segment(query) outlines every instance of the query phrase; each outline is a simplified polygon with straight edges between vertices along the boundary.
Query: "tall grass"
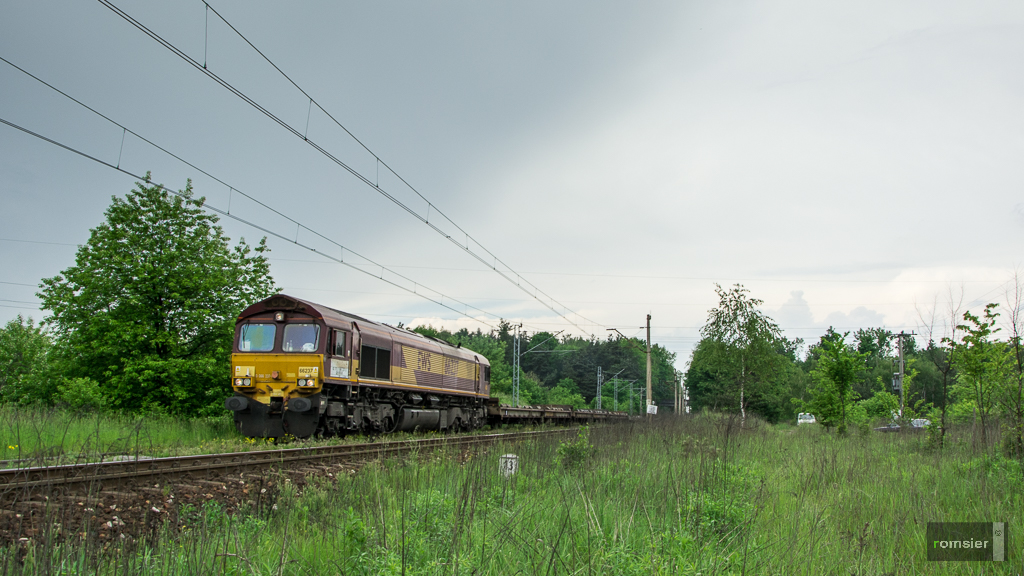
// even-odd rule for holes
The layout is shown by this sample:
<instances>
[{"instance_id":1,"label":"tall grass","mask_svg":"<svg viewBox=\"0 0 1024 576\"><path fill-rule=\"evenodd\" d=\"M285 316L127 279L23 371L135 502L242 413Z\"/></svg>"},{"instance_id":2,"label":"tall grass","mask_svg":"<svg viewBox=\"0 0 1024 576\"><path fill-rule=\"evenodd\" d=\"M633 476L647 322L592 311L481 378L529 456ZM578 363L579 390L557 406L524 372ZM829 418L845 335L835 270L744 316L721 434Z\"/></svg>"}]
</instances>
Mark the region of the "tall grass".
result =
<instances>
[{"instance_id":1,"label":"tall grass","mask_svg":"<svg viewBox=\"0 0 1024 576\"><path fill-rule=\"evenodd\" d=\"M56 462L95 461L102 457L142 454L150 456L166 455L204 445L231 444L242 444L230 416L216 418L186 419L158 415L132 416L114 413L72 412L60 409L3 405L0 412L0 466L43 464L51 464Z\"/></svg>"},{"instance_id":2,"label":"tall grass","mask_svg":"<svg viewBox=\"0 0 1024 576\"><path fill-rule=\"evenodd\" d=\"M216 503L181 513L192 519L164 528L152 538L108 544L104 552L85 542L60 545L17 543L0 552L0 574L438 574L782 574L786 575L953 574L1015 574L1021 571L1022 471L1018 462L972 451L970 433L948 435L944 451L931 450L926 435L876 433L839 439L816 427L774 427L758 423L741 430L736 420L725 417L700 417L593 429L585 438L493 447L486 454L428 453L369 465L357 473L314 479L300 488L286 481L271 503L229 515ZM930 521L1009 521L1009 563L930 563L925 560L925 524ZM501 454L516 453L519 471L508 479L497 473Z\"/></svg>"},{"instance_id":3,"label":"tall grass","mask_svg":"<svg viewBox=\"0 0 1024 576\"><path fill-rule=\"evenodd\" d=\"M205 418L182 418L158 415L129 415L114 413L76 412L59 409L0 405L0 468L22 466L47 465L98 461L121 457L160 457L275 449L283 446L296 447L372 441L369 437L358 435L297 441L293 439L275 443L269 440L245 438L237 432L231 415ZM422 439L426 434L388 434L388 440ZM491 433L488 429L476 433Z\"/></svg>"}]
</instances>

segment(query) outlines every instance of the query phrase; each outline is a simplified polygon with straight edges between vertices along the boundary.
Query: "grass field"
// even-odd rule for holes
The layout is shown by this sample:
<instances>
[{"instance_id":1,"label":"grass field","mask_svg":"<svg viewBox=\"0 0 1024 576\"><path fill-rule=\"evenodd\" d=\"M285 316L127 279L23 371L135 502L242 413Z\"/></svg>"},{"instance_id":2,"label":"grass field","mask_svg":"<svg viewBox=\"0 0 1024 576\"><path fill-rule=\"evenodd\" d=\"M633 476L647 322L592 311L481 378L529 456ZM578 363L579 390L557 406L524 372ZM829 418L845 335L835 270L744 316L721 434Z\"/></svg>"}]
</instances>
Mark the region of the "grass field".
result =
<instances>
[{"instance_id":1,"label":"grass field","mask_svg":"<svg viewBox=\"0 0 1024 576\"><path fill-rule=\"evenodd\" d=\"M87 462L126 456L158 457L277 449L286 444L291 447L371 441L365 436L350 436L311 441L274 443L266 440L244 438L236 430L230 414L215 418L184 419L167 416L129 416L112 413L76 413L47 408L0 406L0 468ZM416 435L399 433L387 436L393 440L425 437L422 433Z\"/></svg>"},{"instance_id":2,"label":"grass field","mask_svg":"<svg viewBox=\"0 0 1024 576\"><path fill-rule=\"evenodd\" d=\"M127 416L110 413L75 413L46 408L3 406L0 410L0 459L8 465L84 461L96 461L100 455L144 454L150 456L162 456L180 453L187 454L200 447L214 446L219 449L209 451L231 451L245 448L248 443L237 434L230 417L186 420L171 417L151 416Z\"/></svg>"},{"instance_id":3,"label":"grass field","mask_svg":"<svg viewBox=\"0 0 1024 576\"><path fill-rule=\"evenodd\" d=\"M349 476L316 480L298 489L286 482L273 503L229 516L216 502L187 512L187 520L165 528L156 539L120 543L100 552L87 541L56 546L40 542L15 545L0 553L0 573L51 574L678 574L880 575L885 574L1021 574L1024 475L1019 464L994 454L975 453L970 428L953 432L943 453L930 449L926 434L874 434L835 438L816 426L798 428L760 424L741 430L734 418L710 416L592 429L585 438L495 448L481 455L428 454L370 465ZM937 563L925 561L925 524L930 521L1008 521L1008 563ZM499 457L508 451L518 455L519 471L508 480L498 473Z\"/></svg>"}]
</instances>

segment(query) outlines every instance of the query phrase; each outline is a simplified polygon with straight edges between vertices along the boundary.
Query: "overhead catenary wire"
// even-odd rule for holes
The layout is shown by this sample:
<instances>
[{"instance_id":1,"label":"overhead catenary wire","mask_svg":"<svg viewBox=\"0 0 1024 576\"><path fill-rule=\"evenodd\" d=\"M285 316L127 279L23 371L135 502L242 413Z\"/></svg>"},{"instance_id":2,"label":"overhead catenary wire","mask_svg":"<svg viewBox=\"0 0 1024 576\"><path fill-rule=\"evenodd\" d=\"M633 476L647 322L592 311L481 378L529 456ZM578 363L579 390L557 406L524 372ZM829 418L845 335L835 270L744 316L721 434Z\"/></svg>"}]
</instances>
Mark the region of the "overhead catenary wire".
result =
<instances>
[{"instance_id":1,"label":"overhead catenary wire","mask_svg":"<svg viewBox=\"0 0 1024 576\"><path fill-rule=\"evenodd\" d=\"M860 279L840 279L832 278L818 279L809 277L799 278L740 277L734 278L693 277L687 276L610 274L605 273L530 271L523 271L524 274L559 276L571 276L605 278L702 281L716 282L723 285L738 282L781 282L800 283L804 282L825 283L870 283L893 284L915 284L928 283L957 284L961 283L980 284L1005 283L1005 280L966 280L890 279L886 280ZM404 268L470 272L489 272L491 271L473 268L460 268L414 265L390 265L395 268ZM323 263L319 261L297 259L275 258L280 261Z\"/></svg>"},{"instance_id":2,"label":"overhead catenary wire","mask_svg":"<svg viewBox=\"0 0 1024 576\"><path fill-rule=\"evenodd\" d=\"M256 229L267 234L309 250L319 255L410 293L493 329L494 325L479 318L469 315L466 310L460 310L427 295L380 276L375 275L339 258L324 253L275 231L208 204L204 203L203 208ZM75 148L52 139L0 117L1 123L34 137L139 180L143 181L144 177ZM463 305L468 309L473 309L492 317L498 316L454 299L432 289L426 288L441 297ZM160 184L153 184L163 190L180 197L182 193ZM325 237L321 237L354 254L359 254ZM411 282L408 278L394 272L395 275ZM415 286L427 288L417 282ZM364 256L358 256L368 261Z\"/></svg>"},{"instance_id":3,"label":"overhead catenary wire","mask_svg":"<svg viewBox=\"0 0 1024 576\"><path fill-rule=\"evenodd\" d=\"M309 138L307 133L294 127L209 69L207 61L201 63L108 0L97 0L103 5L158 43L284 128L361 181L423 223L533 298L560 317L584 333L590 333L566 315L573 315L592 325L604 327L599 323L589 319L565 306L527 280L478 241L470 235L372 151L284 72L229 22L204 0L203 4L228 26L305 97L354 140L376 160L378 166L383 166L427 204L427 217L422 215L380 186L378 181L372 180ZM430 212L436 212L459 231L459 237L465 237L465 244L430 221ZM486 257L474 251L470 245L470 240L486 253ZM499 263L507 272L498 268Z\"/></svg>"},{"instance_id":4,"label":"overhead catenary wire","mask_svg":"<svg viewBox=\"0 0 1024 576\"><path fill-rule=\"evenodd\" d=\"M456 297L446 295L425 285L394 271L388 266L379 264L370 259L311 228L244 192L141 135L47 82L0 56L0 60L76 104L149 145L206 176L264 208L296 225L298 230L303 229L332 244L341 250L342 258L336 258L298 242L298 237L291 239L247 221L232 214L228 211L212 208L212 210L311 251L323 257L342 264L385 282L475 320L493 328L490 323L481 321L467 313L470 309L497 319L498 315L469 304ZM435 299L383 278L383 270L412 284L417 288L422 288L466 307L465 311L452 308ZM34 133L12 123L5 121L3 122L42 139L99 162L118 171L141 178L120 168L120 163L113 165ZM361 264L345 261L343 257L345 251L382 270L382 275L377 275L361 268ZM11 241L76 246L72 244L18 240ZM170 190L174 195L179 192Z\"/></svg>"},{"instance_id":5,"label":"overhead catenary wire","mask_svg":"<svg viewBox=\"0 0 1024 576\"><path fill-rule=\"evenodd\" d=\"M77 244L40 241L19 239L1 238L0 237L0 241L9 242L25 243L36 244L53 245L62 246L78 246ZM3 60L1 56L0 60Z\"/></svg>"}]
</instances>

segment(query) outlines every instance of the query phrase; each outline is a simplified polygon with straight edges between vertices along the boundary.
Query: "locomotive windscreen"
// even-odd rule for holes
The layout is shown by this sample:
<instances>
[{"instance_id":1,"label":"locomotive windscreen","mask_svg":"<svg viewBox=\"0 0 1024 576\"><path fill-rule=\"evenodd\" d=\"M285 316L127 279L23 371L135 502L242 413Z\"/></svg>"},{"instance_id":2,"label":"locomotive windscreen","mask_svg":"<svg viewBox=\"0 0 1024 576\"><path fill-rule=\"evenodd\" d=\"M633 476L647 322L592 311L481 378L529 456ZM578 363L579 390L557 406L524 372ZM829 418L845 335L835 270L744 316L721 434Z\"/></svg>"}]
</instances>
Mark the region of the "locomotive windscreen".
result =
<instances>
[{"instance_id":1,"label":"locomotive windscreen","mask_svg":"<svg viewBox=\"0 0 1024 576\"><path fill-rule=\"evenodd\" d=\"M284 336L282 346L284 352L312 352L316 350L318 346L320 327L315 324L286 324L284 331Z\"/></svg>"},{"instance_id":2,"label":"locomotive windscreen","mask_svg":"<svg viewBox=\"0 0 1024 576\"><path fill-rule=\"evenodd\" d=\"M245 352L260 352L271 351L274 346L276 331L276 326L273 324L245 324L240 329L238 346L240 351Z\"/></svg>"}]
</instances>

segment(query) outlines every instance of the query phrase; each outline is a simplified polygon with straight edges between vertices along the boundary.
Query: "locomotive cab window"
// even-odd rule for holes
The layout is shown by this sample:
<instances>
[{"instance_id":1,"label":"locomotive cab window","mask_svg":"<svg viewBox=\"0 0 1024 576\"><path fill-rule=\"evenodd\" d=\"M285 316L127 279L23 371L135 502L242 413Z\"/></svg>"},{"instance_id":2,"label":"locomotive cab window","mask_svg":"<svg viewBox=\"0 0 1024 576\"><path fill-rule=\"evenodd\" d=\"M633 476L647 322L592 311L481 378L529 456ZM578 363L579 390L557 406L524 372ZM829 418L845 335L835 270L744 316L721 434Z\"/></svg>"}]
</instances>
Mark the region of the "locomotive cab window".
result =
<instances>
[{"instance_id":1,"label":"locomotive cab window","mask_svg":"<svg viewBox=\"0 0 1024 576\"><path fill-rule=\"evenodd\" d=\"M285 352L314 352L318 349L320 327L315 324L286 324L284 330L284 335L281 349Z\"/></svg>"},{"instance_id":2,"label":"locomotive cab window","mask_svg":"<svg viewBox=\"0 0 1024 576\"><path fill-rule=\"evenodd\" d=\"M486 383L490 383L490 373L491 369L490 366L485 366L484 369L484 382Z\"/></svg>"},{"instance_id":3,"label":"locomotive cab window","mask_svg":"<svg viewBox=\"0 0 1024 576\"><path fill-rule=\"evenodd\" d=\"M238 349L242 352L262 352L271 351L274 346L276 331L276 325L272 324L243 324L239 331Z\"/></svg>"},{"instance_id":4,"label":"locomotive cab window","mask_svg":"<svg viewBox=\"0 0 1024 576\"><path fill-rule=\"evenodd\" d=\"M334 356L339 356L343 357L348 355L347 350L346 332L339 330L334 330L333 335L332 352Z\"/></svg>"},{"instance_id":5,"label":"locomotive cab window","mask_svg":"<svg viewBox=\"0 0 1024 576\"><path fill-rule=\"evenodd\" d=\"M390 379L390 363L391 350L363 345L361 349L359 368L360 375L365 378Z\"/></svg>"}]
</instances>

